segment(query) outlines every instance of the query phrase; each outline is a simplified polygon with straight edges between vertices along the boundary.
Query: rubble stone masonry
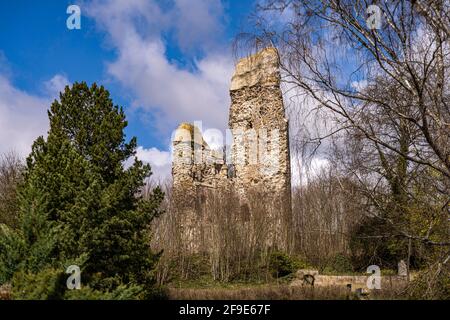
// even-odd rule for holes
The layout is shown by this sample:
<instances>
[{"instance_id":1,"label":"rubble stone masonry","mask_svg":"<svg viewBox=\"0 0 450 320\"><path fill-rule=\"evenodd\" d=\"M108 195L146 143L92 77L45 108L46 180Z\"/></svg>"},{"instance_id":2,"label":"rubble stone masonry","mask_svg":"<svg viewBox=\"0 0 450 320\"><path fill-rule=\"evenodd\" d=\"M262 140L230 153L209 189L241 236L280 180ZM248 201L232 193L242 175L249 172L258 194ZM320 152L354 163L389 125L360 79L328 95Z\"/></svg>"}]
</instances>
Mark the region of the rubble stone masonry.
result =
<instances>
[{"instance_id":1,"label":"rubble stone masonry","mask_svg":"<svg viewBox=\"0 0 450 320\"><path fill-rule=\"evenodd\" d=\"M174 195L181 195L185 198L186 216L190 217L185 224L190 229L195 227L195 215L201 205L204 189L220 191L231 187L240 195L241 205L252 213L252 209L246 206L249 194L254 190L262 191L267 194L267 201L276 201L281 204L271 218L274 222L273 226L274 241L286 242L288 235L282 223L289 224L291 212L291 187L288 122L285 116L285 112L280 84L279 57L276 49L271 47L242 59L236 65L230 88L231 104L229 112L229 128L232 134L232 142L225 154L220 150L211 150L202 137L199 129L191 124L184 123L179 126L173 140L173 163L172 170ZM284 245L278 242L279 247ZM196 233L190 230L190 234Z\"/></svg>"}]
</instances>

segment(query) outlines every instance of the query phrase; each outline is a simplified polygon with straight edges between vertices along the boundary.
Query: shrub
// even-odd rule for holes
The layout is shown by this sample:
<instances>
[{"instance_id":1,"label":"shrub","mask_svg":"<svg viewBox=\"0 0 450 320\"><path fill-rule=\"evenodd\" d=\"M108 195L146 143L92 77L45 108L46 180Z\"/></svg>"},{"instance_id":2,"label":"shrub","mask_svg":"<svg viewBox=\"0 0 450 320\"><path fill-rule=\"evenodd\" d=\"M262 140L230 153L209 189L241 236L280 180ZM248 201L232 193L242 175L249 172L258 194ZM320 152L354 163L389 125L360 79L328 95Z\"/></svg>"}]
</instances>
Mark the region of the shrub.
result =
<instances>
[{"instance_id":1,"label":"shrub","mask_svg":"<svg viewBox=\"0 0 450 320\"><path fill-rule=\"evenodd\" d=\"M326 273L351 273L354 271L353 268L350 258L345 255L341 253L339 253L334 256L326 266L323 271Z\"/></svg>"},{"instance_id":2,"label":"shrub","mask_svg":"<svg viewBox=\"0 0 450 320\"><path fill-rule=\"evenodd\" d=\"M294 260L288 255L282 252L277 251L270 254L269 261L269 268L271 272L274 277L283 277L295 272L298 268Z\"/></svg>"},{"instance_id":3,"label":"shrub","mask_svg":"<svg viewBox=\"0 0 450 320\"><path fill-rule=\"evenodd\" d=\"M65 282L66 278L64 273L58 270L52 268L48 268L38 273L31 273L20 271L15 273L12 282L12 295L13 299L24 300L50 300L61 299L63 296L65 288Z\"/></svg>"},{"instance_id":4,"label":"shrub","mask_svg":"<svg viewBox=\"0 0 450 320\"><path fill-rule=\"evenodd\" d=\"M420 272L410 284L407 289L408 297L412 299L441 300L450 300L450 266L443 264L435 264Z\"/></svg>"},{"instance_id":5,"label":"shrub","mask_svg":"<svg viewBox=\"0 0 450 320\"><path fill-rule=\"evenodd\" d=\"M96 290L88 286L83 286L78 290L71 290L66 288L66 282L68 275L56 269L47 269L38 273L31 273L19 272L15 273L12 282L12 298L20 300L57 300L61 299L76 300L132 300L148 298L160 298L164 296L161 293L156 291L150 295L142 286L136 285L119 285L113 290L108 291Z\"/></svg>"},{"instance_id":6,"label":"shrub","mask_svg":"<svg viewBox=\"0 0 450 320\"><path fill-rule=\"evenodd\" d=\"M135 300L143 298L144 290L142 286L134 285L120 285L115 289L111 291L105 291L95 290L89 287L83 287L79 290L67 290L64 298L68 300Z\"/></svg>"}]
</instances>

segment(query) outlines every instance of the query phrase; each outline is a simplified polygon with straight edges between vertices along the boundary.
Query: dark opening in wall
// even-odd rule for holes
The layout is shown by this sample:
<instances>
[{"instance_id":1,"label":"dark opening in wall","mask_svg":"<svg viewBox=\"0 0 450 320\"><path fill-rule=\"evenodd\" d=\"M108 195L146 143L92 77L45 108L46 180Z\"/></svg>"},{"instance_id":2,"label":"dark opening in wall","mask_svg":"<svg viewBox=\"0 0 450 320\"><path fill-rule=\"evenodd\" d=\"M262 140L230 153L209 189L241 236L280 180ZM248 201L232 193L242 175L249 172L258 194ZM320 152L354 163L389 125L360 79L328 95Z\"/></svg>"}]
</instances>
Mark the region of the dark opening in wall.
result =
<instances>
[{"instance_id":1,"label":"dark opening in wall","mask_svg":"<svg viewBox=\"0 0 450 320\"><path fill-rule=\"evenodd\" d=\"M228 165L227 178L230 179L234 178L236 177L235 166L233 164L229 164L231 165Z\"/></svg>"}]
</instances>

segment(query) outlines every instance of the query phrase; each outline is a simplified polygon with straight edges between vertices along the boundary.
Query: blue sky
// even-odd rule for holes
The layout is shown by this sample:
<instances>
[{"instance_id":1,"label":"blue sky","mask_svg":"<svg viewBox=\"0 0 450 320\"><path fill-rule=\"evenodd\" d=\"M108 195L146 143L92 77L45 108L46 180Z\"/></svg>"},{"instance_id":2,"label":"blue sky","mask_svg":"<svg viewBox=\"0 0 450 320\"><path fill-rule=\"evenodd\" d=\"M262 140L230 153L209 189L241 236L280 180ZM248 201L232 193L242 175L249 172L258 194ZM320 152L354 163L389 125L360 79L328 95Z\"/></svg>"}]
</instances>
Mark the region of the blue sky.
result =
<instances>
[{"instance_id":1,"label":"blue sky","mask_svg":"<svg viewBox=\"0 0 450 320\"><path fill-rule=\"evenodd\" d=\"M63 86L78 81L96 82L103 85L110 91L115 103L124 106L129 121L128 136L137 135L140 147L138 156L154 165L154 171L167 172L170 135L180 121L203 120L204 127L225 128L229 104L228 87L234 62L231 45L236 34L246 27L246 20L254 5L252 1L224 0L182 0L160 1L155 0L39 1L18 0L0 4L0 153L12 149L25 156L33 140L47 131L46 110ZM69 30L66 26L67 15L66 10L71 3L81 7L81 30Z\"/></svg>"}]
</instances>

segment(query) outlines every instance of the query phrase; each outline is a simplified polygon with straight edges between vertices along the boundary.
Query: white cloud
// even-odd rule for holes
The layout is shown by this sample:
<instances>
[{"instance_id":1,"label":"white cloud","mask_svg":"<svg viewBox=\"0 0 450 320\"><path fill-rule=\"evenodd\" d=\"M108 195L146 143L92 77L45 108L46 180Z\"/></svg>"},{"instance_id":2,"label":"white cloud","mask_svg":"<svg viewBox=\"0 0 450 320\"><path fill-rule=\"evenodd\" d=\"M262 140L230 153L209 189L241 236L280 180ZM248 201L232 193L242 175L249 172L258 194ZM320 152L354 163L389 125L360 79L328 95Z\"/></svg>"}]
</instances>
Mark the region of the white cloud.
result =
<instances>
[{"instance_id":1,"label":"white cloud","mask_svg":"<svg viewBox=\"0 0 450 320\"><path fill-rule=\"evenodd\" d=\"M6 75L11 75L7 72L0 75L0 153L11 151L16 152L20 157L25 157L30 153L32 144L38 136L46 136L48 129L48 116L47 111L51 104L52 100L59 97L59 93L69 82L65 76L57 74L42 84L45 94L41 96L31 94L14 86ZM8 63L4 55L0 54L0 66L8 71Z\"/></svg>"},{"instance_id":2,"label":"white cloud","mask_svg":"<svg viewBox=\"0 0 450 320\"><path fill-rule=\"evenodd\" d=\"M168 134L179 122L201 120L208 126L223 129L226 125L227 111L230 103L228 92L233 66L231 54L219 46L215 47L214 40L221 28L220 16L222 8L219 1L198 0L194 1L176 0L171 8L161 8L156 1L132 0L134 1L103 0L87 4L87 14L94 19L99 27L107 33L107 39L117 50L117 59L108 64L107 69L110 74L135 96L133 105L150 112L157 118L156 125L164 134ZM180 67L179 61L169 60L167 56L167 44L165 35L171 31L176 33L179 48L188 50L191 44L205 44L201 60L196 58L195 53L191 58L193 66Z\"/></svg>"},{"instance_id":3,"label":"white cloud","mask_svg":"<svg viewBox=\"0 0 450 320\"><path fill-rule=\"evenodd\" d=\"M187 51L200 47L206 49L212 49L223 34L223 25L220 23L224 14L224 9L220 0L175 0L173 13L177 38L179 45L182 50Z\"/></svg>"},{"instance_id":4,"label":"white cloud","mask_svg":"<svg viewBox=\"0 0 450 320\"><path fill-rule=\"evenodd\" d=\"M47 110L51 103L52 99L57 98L59 93L69 82L66 77L58 74L43 84L48 94L47 96L43 97L32 95L13 86L8 79L0 75L0 154L11 150L16 152L23 158L30 154L32 144L37 137L42 135L45 136L48 129L48 121ZM142 161L151 165L153 173L152 179L159 181L164 181L171 176L171 153L166 151L161 151L156 148L145 149L140 145L136 151L136 156Z\"/></svg>"},{"instance_id":5,"label":"white cloud","mask_svg":"<svg viewBox=\"0 0 450 320\"><path fill-rule=\"evenodd\" d=\"M64 91L65 86L70 84L69 80L63 75L57 74L54 76L49 80L44 83L44 86L47 93L50 97L58 98L60 92Z\"/></svg>"},{"instance_id":6,"label":"white cloud","mask_svg":"<svg viewBox=\"0 0 450 320\"><path fill-rule=\"evenodd\" d=\"M136 157L145 163L150 164L152 172L151 180L158 182L162 182L170 180L171 176L171 167L172 161L171 152L166 151L162 151L154 147L147 149L141 146L136 149ZM134 158L130 158L124 165L125 168L129 167L134 162Z\"/></svg>"},{"instance_id":7,"label":"white cloud","mask_svg":"<svg viewBox=\"0 0 450 320\"><path fill-rule=\"evenodd\" d=\"M311 181L318 177L323 171L329 169L330 163L327 159L323 158L315 157L310 160L309 164L303 163L296 157L291 157L291 183L293 187L298 186L307 185L309 180Z\"/></svg>"},{"instance_id":8,"label":"white cloud","mask_svg":"<svg viewBox=\"0 0 450 320\"><path fill-rule=\"evenodd\" d=\"M224 48L221 43L224 11L220 0L175 0L169 4L151 0L133 0L129 1L109 0L99 0L86 4L86 13L94 19L99 29L105 32L107 43L117 51L117 58L107 64L107 72L129 92L133 98L132 105L150 113L156 118L155 127L166 137L181 122L202 121L205 128L217 128L221 130L226 129L228 111L230 100L228 91L234 65L230 48ZM171 152L151 148L138 147L136 157L152 166L153 179L157 181L165 180L171 176ZM186 60L176 61L168 59L168 41L174 41Z\"/></svg>"},{"instance_id":9,"label":"white cloud","mask_svg":"<svg viewBox=\"0 0 450 320\"><path fill-rule=\"evenodd\" d=\"M0 75L0 153L7 152L12 150L18 153L20 156L25 157L31 150L31 146L34 140L40 135L45 135L48 127L47 110L51 100L47 97L40 97L31 95L14 87L6 77Z\"/></svg>"},{"instance_id":10,"label":"white cloud","mask_svg":"<svg viewBox=\"0 0 450 320\"><path fill-rule=\"evenodd\" d=\"M356 91L361 92L368 86L368 81L366 80L363 80L359 81L354 81L351 83L351 87L356 90Z\"/></svg>"},{"instance_id":11,"label":"white cloud","mask_svg":"<svg viewBox=\"0 0 450 320\"><path fill-rule=\"evenodd\" d=\"M141 160L154 166L158 167L162 167L171 164L171 155L169 152L163 151L158 150L160 149L154 148L146 149L141 146L139 146L136 151L136 156Z\"/></svg>"}]
</instances>

